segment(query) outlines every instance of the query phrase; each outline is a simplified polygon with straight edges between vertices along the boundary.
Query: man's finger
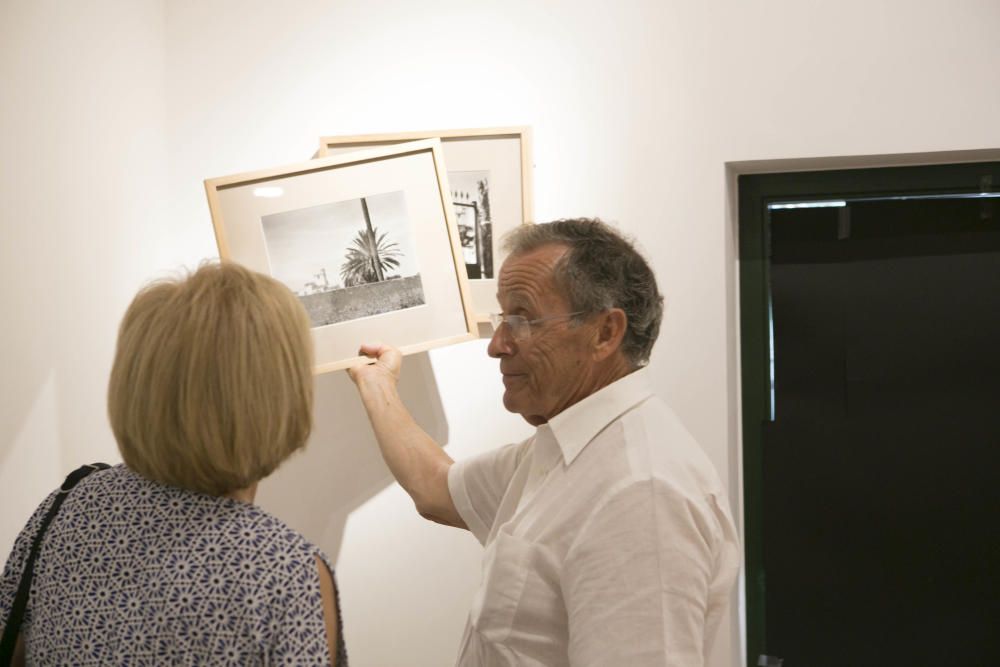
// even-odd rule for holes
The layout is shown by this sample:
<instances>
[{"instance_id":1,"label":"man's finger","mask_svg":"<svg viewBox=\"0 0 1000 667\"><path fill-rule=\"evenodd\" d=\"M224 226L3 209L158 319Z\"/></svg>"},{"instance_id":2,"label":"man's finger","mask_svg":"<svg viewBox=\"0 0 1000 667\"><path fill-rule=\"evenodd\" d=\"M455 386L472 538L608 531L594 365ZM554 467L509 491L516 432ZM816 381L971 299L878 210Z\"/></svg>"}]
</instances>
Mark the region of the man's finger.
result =
<instances>
[{"instance_id":1,"label":"man's finger","mask_svg":"<svg viewBox=\"0 0 1000 667\"><path fill-rule=\"evenodd\" d=\"M365 343L360 346L359 351L359 355L375 358L379 357L384 348L383 344L377 343Z\"/></svg>"}]
</instances>

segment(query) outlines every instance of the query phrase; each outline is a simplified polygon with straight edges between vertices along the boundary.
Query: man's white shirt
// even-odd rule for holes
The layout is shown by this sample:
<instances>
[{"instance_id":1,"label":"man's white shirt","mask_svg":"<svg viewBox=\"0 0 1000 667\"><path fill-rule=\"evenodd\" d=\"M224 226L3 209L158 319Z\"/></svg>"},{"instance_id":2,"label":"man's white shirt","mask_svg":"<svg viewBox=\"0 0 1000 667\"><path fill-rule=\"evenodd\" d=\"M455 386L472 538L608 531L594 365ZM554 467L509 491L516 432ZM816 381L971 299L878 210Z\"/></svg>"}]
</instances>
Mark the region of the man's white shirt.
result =
<instances>
[{"instance_id":1,"label":"man's white shirt","mask_svg":"<svg viewBox=\"0 0 1000 667\"><path fill-rule=\"evenodd\" d=\"M524 666L701 665L728 602L740 561L738 540L724 490L710 461L670 408L651 393L646 370L638 370L582 400L539 427L532 438L453 464L447 478L453 502L469 529L484 546L483 577L471 609L457 662L463 667Z\"/></svg>"}]
</instances>

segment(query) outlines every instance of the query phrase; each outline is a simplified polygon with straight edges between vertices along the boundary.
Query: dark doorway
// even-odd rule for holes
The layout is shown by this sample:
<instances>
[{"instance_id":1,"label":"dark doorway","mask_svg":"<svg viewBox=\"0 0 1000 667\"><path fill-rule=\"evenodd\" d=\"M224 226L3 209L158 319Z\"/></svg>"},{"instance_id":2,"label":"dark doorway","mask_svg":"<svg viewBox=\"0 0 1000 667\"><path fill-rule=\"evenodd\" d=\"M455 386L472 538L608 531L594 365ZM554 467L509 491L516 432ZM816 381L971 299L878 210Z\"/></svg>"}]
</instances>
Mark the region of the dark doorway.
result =
<instances>
[{"instance_id":1,"label":"dark doorway","mask_svg":"<svg viewBox=\"0 0 1000 667\"><path fill-rule=\"evenodd\" d=\"M762 655L784 659L784 667L840 665L1000 665L1000 439L1000 194L1000 164L980 164L744 176L740 178L741 290L748 602L748 664L757 665Z\"/></svg>"}]
</instances>

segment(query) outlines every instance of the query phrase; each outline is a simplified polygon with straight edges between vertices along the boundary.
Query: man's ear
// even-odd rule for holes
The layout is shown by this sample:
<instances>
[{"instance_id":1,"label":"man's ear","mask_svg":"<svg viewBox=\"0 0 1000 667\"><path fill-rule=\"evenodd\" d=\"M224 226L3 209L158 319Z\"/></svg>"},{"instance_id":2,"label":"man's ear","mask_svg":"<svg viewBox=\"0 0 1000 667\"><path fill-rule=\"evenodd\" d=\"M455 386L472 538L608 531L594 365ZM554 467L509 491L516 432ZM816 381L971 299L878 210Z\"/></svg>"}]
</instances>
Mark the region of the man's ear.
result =
<instances>
[{"instance_id":1,"label":"man's ear","mask_svg":"<svg viewBox=\"0 0 1000 667\"><path fill-rule=\"evenodd\" d=\"M597 315L593 353L595 361L602 361L619 350L627 329L627 316L621 308L611 308Z\"/></svg>"}]
</instances>

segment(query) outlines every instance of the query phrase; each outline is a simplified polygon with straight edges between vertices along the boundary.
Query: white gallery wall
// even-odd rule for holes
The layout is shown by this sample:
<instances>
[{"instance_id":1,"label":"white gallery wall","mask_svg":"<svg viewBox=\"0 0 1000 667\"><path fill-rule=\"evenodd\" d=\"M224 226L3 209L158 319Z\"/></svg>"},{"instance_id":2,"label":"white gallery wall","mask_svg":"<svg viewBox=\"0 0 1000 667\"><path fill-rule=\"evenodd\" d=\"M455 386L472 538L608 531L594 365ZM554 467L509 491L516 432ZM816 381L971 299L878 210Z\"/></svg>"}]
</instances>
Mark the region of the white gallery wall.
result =
<instances>
[{"instance_id":1,"label":"white gallery wall","mask_svg":"<svg viewBox=\"0 0 1000 667\"><path fill-rule=\"evenodd\" d=\"M378 2L189 0L0 0L0 260L2 396L0 431L0 547L5 553L33 506L72 468L85 460L118 460L104 413L104 391L118 319L141 281L215 255L202 179L307 159L322 135L524 124L534 127L536 220L599 215L637 237L651 259L668 301L666 321L652 362L653 381L705 448L729 486L736 515L740 500L735 228L725 164L733 161L1000 148L1000 89L993 84L1000 59L1000 5L993 0L696 1L692 0L451 2L388 0ZM316 429L308 447L261 487L259 502L306 533L336 559L351 663L362 667L437 666L452 662L479 571L480 547L470 535L422 521L384 467L346 374L318 377ZM486 357L484 342L474 342L407 359L402 390L421 423L458 459L528 434L528 427L502 409L496 363ZM736 606L713 651L712 666L740 665L742 649Z\"/></svg>"},{"instance_id":2,"label":"white gallery wall","mask_svg":"<svg viewBox=\"0 0 1000 667\"><path fill-rule=\"evenodd\" d=\"M4 560L25 519L70 470L89 461L117 458L105 414L104 393L118 322L126 306L149 272L164 266L160 253L173 242L164 208L167 192L166 110L163 75L166 49L162 3L153 1L80 3L48 0L0 0L0 314L0 547Z\"/></svg>"}]
</instances>

